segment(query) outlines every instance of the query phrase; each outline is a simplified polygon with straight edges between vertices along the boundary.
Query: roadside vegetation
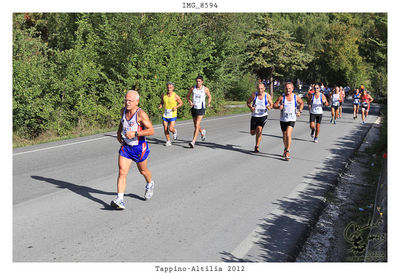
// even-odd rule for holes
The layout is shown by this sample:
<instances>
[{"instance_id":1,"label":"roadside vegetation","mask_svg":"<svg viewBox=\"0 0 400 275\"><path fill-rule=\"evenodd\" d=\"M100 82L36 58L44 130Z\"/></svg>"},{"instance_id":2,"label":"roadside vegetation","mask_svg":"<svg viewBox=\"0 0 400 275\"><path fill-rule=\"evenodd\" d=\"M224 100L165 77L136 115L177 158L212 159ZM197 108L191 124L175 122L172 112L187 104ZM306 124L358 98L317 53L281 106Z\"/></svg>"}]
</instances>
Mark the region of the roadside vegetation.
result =
<instances>
[{"instance_id":1,"label":"roadside vegetation","mask_svg":"<svg viewBox=\"0 0 400 275\"><path fill-rule=\"evenodd\" d=\"M258 79L264 79L270 83L269 94L274 92L273 82L291 80L296 84L298 79L305 83L323 82L327 86L337 85L349 86L353 89L363 83L374 96L385 97L387 88L387 13L203 13L13 13L13 147L113 130L118 126L124 93L130 89L137 89L141 96L140 105L156 124L160 116L158 108L160 97L168 81L174 82L176 92L186 103L186 94L197 75L203 75L205 85L210 88L213 98L212 106L207 112L207 116L245 111L225 109L226 100L245 101L254 90ZM178 111L178 119L188 119L190 114L188 104L184 104Z\"/></svg>"}]
</instances>

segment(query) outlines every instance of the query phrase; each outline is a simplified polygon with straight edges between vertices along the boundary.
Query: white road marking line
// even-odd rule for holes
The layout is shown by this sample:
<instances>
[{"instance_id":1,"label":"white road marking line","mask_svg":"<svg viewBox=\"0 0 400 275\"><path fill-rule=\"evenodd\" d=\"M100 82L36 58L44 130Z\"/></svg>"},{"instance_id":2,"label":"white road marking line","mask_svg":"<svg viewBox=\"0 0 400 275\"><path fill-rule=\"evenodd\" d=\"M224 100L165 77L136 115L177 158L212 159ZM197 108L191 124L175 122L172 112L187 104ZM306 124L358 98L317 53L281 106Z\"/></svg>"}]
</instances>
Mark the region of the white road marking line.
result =
<instances>
[{"instance_id":1,"label":"white road marking line","mask_svg":"<svg viewBox=\"0 0 400 275\"><path fill-rule=\"evenodd\" d=\"M262 238L265 237L266 226L273 226L273 223L265 222L261 225L257 225L255 229L251 232L248 235L231 253L234 257L239 259L243 259L255 245L255 244L259 243ZM323 167L319 165L319 167L314 168L310 175L310 179L306 179L294 188L288 195L284 197L285 200L292 201L296 199L303 192L309 187L314 177ZM303 217L293 215L286 212L287 209L283 209L278 206L272 212L268 214L264 220L268 221L274 219L274 217L279 217L283 216L288 217L300 223L306 223L307 219ZM314 195L313 197L322 201L324 200L324 197Z\"/></svg>"}]
</instances>

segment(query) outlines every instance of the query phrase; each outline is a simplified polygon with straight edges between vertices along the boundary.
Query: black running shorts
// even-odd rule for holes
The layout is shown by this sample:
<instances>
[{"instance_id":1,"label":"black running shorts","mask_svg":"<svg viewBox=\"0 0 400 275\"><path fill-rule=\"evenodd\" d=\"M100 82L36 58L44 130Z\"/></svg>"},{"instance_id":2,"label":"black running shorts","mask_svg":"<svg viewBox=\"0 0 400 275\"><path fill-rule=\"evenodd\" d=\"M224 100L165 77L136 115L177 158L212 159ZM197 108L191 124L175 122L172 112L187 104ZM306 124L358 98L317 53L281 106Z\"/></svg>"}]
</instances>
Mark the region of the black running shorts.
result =
<instances>
[{"instance_id":1,"label":"black running shorts","mask_svg":"<svg viewBox=\"0 0 400 275\"><path fill-rule=\"evenodd\" d=\"M268 118L267 114L266 116L258 117L251 117L250 126L250 130L252 131L256 130L257 126L261 126L263 128L267 120L267 116Z\"/></svg>"},{"instance_id":2,"label":"black running shorts","mask_svg":"<svg viewBox=\"0 0 400 275\"><path fill-rule=\"evenodd\" d=\"M200 116L204 116L205 114L205 110L207 109L203 108L205 109L196 109L192 107L191 110L192 117Z\"/></svg>"},{"instance_id":3,"label":"black running shorts","mask_svg":"<svg viewBox=\"0 0 400 275\"><path fill-rule=\"evenodd\" d=\"M288 126L292 127L293 129L295 125L295 121L284 122L280 121L280 126L282 131L284 132L286 131Z\"/></svg>"},{"instance_id":4,"label":"black running shorts","mask_svg":"<svg viewBox=\"0 0 400 275\"><path fill-rule=\"evenodd\" d=\"M315 122L315 120L317 124L321 124L322 118L322 114L310 114L310 118L309 122L312 123L310 122Z\"/></svg>"}]
</instances>

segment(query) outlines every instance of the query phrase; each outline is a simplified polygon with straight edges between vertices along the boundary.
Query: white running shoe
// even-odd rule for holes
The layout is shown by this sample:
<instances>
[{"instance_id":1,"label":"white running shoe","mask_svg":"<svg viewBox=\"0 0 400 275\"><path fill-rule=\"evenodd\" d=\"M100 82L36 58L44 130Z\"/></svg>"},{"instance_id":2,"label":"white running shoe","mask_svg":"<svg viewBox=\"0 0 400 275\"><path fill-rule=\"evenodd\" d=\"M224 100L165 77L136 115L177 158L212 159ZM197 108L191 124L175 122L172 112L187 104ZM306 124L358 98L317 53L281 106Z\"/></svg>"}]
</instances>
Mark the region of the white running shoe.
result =
<instances>
[{"instance_id":1,"label":"white running shoe","mask_svg":"<svg viewBox=\"0 0 400 275\"><path fill-rule=\"evenodd\" d=\"M116 198L113 200L112 200L110 205L115 208L117 209L121 209L121 210L125 209L125 207L124 203L121 199L117 197L118 198Z\"/></svg>"},{"instance_id":2,"label":"white running shoe","mask_svg":"<svg viewBox=\"0 0 400 275\"><path fill-rule=\"evenodd\" d=\"M144 198L147 200L148 200L153 196L154 190L154 181L152 181L146 185Z\"/></svg>"},{"instance_id":3,"label":"white running shoe","mask_svg":"<svg viewBox=\"0 0 400 275\"><path fill-rule=\"evenodd\" d=\"M167 142L166 140L165 146L171 146L172 144L170 140L168 140Z\"/></svg>"},{"instance_id":4,"label":"white running shoe","mask_svg":"<svg viewBox=\"0 0 400 275\"><path fill-rule=\"evenodd\" d=\"M176 140L178 136L178 132L175 128L175 132L173 134L173 139Z\"/></svg>"},{"instance_id":5,"label":"white running shoe","mask_svg":"<svg viewBox=\"0 0 400 275\"><path fill-rule=\"evenodd\" d=\"M194 148L194 144L195 144L193 141L189 143L190 148Z\"/></svg>"},{"instance_id":6,"label":"white running shoe","mask_svg":"<svg viewBox=\"0 0 400 275\"><path fill-rule=\"evenodd\" d=\"M317 143L318 142L318 138L316 136L314 139L314 143Z\"/></svg>"},{"instance_id":7,"label":"white running shoe","mask_svg":"<svg viewBox=\"0 0 400 275\"><path fill-rule=\"evenodd\" d=\"M205 141L206 137L206 131L204 128L201 132L201 140L204 141Z\"/></svg>"}]
</instances>

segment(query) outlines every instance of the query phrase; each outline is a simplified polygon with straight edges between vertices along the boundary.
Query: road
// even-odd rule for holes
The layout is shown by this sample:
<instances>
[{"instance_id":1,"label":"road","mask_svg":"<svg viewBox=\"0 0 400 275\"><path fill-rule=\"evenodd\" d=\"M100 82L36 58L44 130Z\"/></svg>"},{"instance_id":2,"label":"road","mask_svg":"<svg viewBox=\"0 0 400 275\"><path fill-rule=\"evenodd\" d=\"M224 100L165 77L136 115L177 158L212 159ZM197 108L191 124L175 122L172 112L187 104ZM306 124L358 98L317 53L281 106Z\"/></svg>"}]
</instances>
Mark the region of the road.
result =
<instances>
[{"instance_id":1,"label":"road","mask_svg":"<svg viewBox=\"0 0 400 275\"><path fill-rule=\"evenodd\" d=\"M326 192L334 186L336 177L377 117L377 106L373 105L366 125L360 125L360 119L353 121L350 104L345 104L344 115L336 125L329 123L330 114L325 110L318 144L311 142L307 110L297 121L294 130L290 162L284 161L281 156L283 148L279 123L279 110L270 111L268 121L264 129L259 154L252 153L255 138L249 135L250 114L245 114L206 119L201 123L207 131L207 140L198 142L193 150L187 145L192 136L193 126L191 121L177 122L178 140L169 147L164 146L164 136L160 125L155 125L155 135L148 139L151 151L148 164L156 184L154 196L149 202L143 200L145 182L135 166L131 168L125 197L126 211L115 211L108 205L115 196L118 169L117 162L119 145L115 138L115 133L108 133L65 141L13 149L13 262L213 262L252 261L257 262L289 260L316 212Z\"/></svg>"}]
</instances>

